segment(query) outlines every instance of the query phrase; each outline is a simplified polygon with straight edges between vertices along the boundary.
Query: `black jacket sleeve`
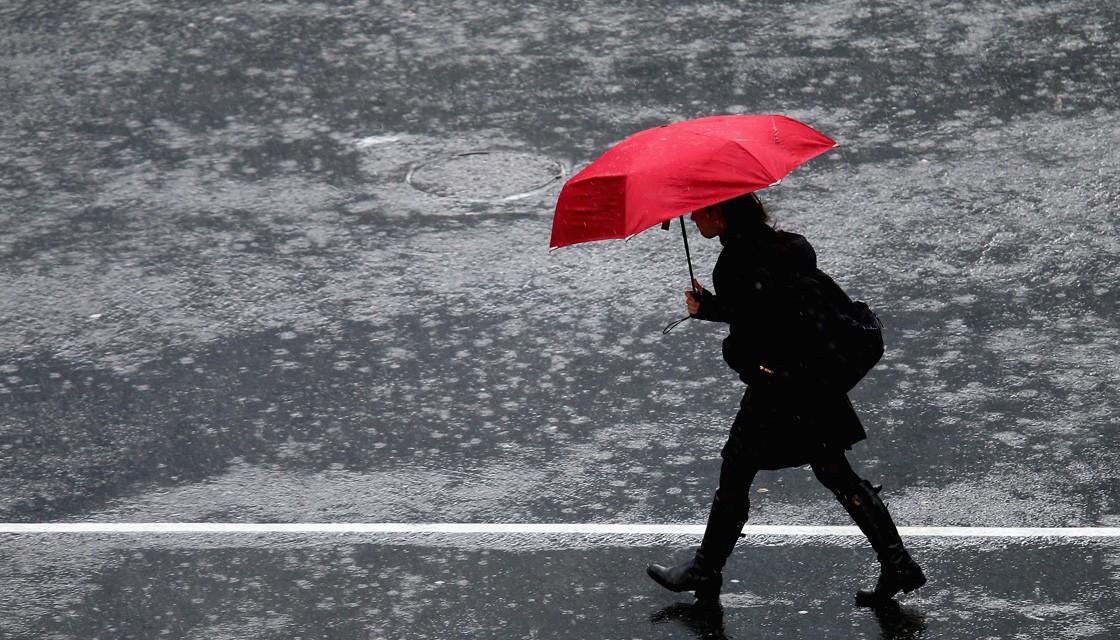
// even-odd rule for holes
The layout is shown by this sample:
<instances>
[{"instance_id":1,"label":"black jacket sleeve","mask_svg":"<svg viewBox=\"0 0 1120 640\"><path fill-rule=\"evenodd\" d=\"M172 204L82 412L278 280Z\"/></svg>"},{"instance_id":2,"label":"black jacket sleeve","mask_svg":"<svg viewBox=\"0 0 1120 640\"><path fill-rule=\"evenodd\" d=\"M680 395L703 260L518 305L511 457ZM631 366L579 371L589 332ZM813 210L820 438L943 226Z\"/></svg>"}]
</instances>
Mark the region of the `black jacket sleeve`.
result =
<instances>
[{"instance_id":1,"label":"black jacket sleeve","mask_svg":"<svg viewBox=\"0 0 1120 640\"><path fill-rule=\"evenodd\" d=\"M704 293L697 318L735 324L744 328L753 327L764 320L772 311L776 296L781 294L777 281L767 269L753 269L749 271L735 273L733 277L724 277L719 284L718 294Z\"/></svg>"},{"instance_id":2,"label":"black jacket sleeve","mask_svg":"<svg viewBox=\"0 0 1120 640\"><path fill-rule=\"evenodd\" d=\"M695 318L709 321L729 323L731 319L731 311L724 303L721 298L705 289L699 296L700 305L697 313L692 316Z\"/></svg>"}]
</instances>

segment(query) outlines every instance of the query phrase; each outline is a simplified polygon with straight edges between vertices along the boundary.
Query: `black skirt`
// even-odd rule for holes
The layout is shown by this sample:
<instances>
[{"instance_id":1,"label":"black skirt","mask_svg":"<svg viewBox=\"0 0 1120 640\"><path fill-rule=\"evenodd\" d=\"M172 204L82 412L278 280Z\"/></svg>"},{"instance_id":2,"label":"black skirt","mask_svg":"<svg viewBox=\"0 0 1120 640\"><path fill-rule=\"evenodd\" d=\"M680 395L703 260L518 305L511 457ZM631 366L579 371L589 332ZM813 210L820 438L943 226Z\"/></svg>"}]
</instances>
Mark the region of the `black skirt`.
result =
<instances>
[{"instance_id":1,"label":"black skirt","mask_svg":"<svg viewBox=\"0 0 1120 640\"><path fill-rule=\"evenodd\" d=\"M829 451L850 449L853 444L866 438L866 433L860 420L846 394L792 397L748 389L741 401L740 408L731 428L728 440L721 453L725 460L747 464L759 469L777 469L801 466L824 458Z\"/></svg>"}]
</instances>

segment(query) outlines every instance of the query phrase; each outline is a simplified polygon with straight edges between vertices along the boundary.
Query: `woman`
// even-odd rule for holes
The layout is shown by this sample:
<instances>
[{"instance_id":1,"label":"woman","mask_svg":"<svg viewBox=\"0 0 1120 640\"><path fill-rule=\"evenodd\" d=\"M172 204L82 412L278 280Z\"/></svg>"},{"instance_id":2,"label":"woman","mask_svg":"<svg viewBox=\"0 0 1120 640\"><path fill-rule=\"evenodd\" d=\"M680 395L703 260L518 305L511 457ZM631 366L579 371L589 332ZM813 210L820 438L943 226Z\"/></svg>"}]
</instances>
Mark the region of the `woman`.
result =
<instances>
[{"instance_id":1,"label":"woman","mask_svg":"<svg viewBox=\"0 0 1120 640\"><path fill-rule=\"evenodd\" d=\"M876 488L853 472L844 452L867 435L846 394L803 382L782 373L799 368L790 359L811 335L805 331L806 306L805 275L832 282L817 270L815 252L803 236L773 229L764 207L753 193L695 211L691 217L705 238L719 237L723 247L712 275L715 294L704 290L697 281L685 297L691 317L730 324L723 346L724 359L748 386L722 452L723 461L703 540L693 558L673 568L651 563L646 572L661 585L673 591L694 591L698 601L718 601L723 567L748 518L750 486L757 472L809 464L818 480L834 494L876 550L882 569L874 590L857 592L857 605L875 606L889 602L900 591L909 592L927 582L923 572L908 553Z\"/></svg>"}]
</instances>

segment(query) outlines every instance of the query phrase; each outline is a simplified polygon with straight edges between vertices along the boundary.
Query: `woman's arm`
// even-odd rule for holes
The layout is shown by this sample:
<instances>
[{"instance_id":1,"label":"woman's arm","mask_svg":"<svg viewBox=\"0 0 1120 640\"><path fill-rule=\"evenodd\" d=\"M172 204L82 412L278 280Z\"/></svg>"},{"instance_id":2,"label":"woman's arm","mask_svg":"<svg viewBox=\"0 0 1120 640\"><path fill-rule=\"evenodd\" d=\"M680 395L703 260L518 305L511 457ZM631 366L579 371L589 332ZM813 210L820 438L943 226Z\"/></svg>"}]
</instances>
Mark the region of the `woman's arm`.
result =
<instances>
[{"instance_id":1,"label":"woman's arm","mask_svg":"<svg viewBox=\"0 0 1120 640\"><path fill-rule=\"evenodd\" d=\"M694 289L685 292L688 311L690 316L699 319L718 322L730 322L730 314L720 298L704 288L698 281L693 280Z\"/></svg>"}]
</instances>

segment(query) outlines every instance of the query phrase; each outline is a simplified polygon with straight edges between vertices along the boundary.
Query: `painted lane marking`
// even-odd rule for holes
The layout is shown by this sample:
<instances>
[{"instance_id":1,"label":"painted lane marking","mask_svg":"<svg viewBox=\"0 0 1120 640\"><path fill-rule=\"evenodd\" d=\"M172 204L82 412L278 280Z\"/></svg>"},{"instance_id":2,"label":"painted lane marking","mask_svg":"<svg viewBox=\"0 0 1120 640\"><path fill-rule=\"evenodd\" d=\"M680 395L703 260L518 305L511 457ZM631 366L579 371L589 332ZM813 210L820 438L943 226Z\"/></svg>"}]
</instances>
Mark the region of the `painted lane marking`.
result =
<instances>
[{"instance_id":1,"label":"painted lane marking","mask_svg":"<svg viewBox=\"0 0 1120 640\"><path fill-rule=\"evenodd\" d=\"M0 534L422 534L427 533L450 534L481 534L676 535L702 536L704 525L667 524L505 523L490 524L482 523L258 523L68 522L64 523L0 523ZM903 527L898 528L901 535L908 537L953 538L1120 538L1120 527L1085 527L1063 528L1027 527ZM805 526L749 525L743 531L749 537L846 537L863 535L856 526Z\"/></svg>"}]
</instances>

